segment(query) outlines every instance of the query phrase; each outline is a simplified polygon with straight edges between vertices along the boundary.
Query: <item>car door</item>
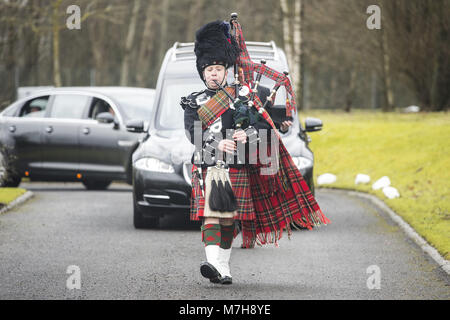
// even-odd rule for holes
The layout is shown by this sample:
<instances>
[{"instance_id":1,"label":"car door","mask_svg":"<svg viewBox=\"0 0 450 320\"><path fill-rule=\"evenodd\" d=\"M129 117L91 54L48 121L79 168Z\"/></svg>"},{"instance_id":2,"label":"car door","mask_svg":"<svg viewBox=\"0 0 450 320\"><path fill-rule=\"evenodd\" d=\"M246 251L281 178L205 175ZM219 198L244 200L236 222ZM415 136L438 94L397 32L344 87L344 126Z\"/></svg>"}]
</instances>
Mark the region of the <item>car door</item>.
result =
<instances>
[{"instance_id":1,"label":"car door","mask_svg":"<svg viewBox=\"0 0 450 320\"><path fill-rule=\"evenodd\" d=\"M63 93L59 94L55 94L52 99L52 104L42 127L42 167L45 172L54 179L60 178L65 179L71 178L75 179L79 171L79 146L78 131L81 124L83 112L91 100L89 95L70 93Z\"/></svg>"},{"instance_id":2,"label":"car door","mask_svg":"<svg viewBox=\"0 0 450 320\"><path fill-rule=\"evenodd\" d=\"M50 95L46 95L29 99L20 106L14 114L4 117L4 123L3 134L6 136L1 139L7 142L5 148L8 148L5 152L14 165L15 170L18 175L32 175L39 172L41 168L42 152L41 146L42 142L42 124L44 120L45 113L49 104Z\"/></svg>"},{"instance_id":3,"label":"car door","mask_svg":"<svg viewBox=\"0 0 450 320\"><path fill-rule=\"evenodd\" d=\"M124 159L127 153L119 146L120 128L120 124L117 116L118 110L109 102L102 98L94 97L91 102L85 119L83 120L79 129L78 137L80 144L80 170L85 178L97 178L110 180L117 179L125 179L125 172ZM97 120L97 116L105 112L112 114L115 118L114 123L102 123Z\"/></svg>"}]
</instances>

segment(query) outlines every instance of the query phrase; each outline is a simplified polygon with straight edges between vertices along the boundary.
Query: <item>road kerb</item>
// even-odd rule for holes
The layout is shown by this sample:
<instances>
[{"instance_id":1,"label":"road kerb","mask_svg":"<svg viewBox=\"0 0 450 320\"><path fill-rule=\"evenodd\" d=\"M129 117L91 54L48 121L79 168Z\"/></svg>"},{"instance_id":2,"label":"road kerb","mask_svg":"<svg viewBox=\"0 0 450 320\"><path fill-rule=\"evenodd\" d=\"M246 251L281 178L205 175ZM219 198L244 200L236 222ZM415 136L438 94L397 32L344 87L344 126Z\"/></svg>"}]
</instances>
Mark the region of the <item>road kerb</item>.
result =
<instances>
[{"instance_id":1,"label":"road kerb","mask_svg":"<svg viewBox=\"0 0 450 320\"><path fill-rule=\"evenodd\" d=\"M450 261L445 259L441 255L437 250L433 247L423 238L406 222L387 205L381 200L373 195L357 191L350 191L345 189L329 188L319 188L326 190L335 190L344 191L351 195L361 197L369 200L383 211L387 212L390 217L406 234L412 240L426 253L450 276Z\"/></svg>"},{"instance_id":2,"label":"road kerb","mask_svg":"<svg viewBox=\"0 0 450 320\"><path fill-rule=\"evenodd\" d=\"M0 214L6 213L8 211L23 203L29 199L34 196L34 193L30 191L25 192L25 193L14 200L1 209L0 210Z\"/></svg>"}]
</instances>

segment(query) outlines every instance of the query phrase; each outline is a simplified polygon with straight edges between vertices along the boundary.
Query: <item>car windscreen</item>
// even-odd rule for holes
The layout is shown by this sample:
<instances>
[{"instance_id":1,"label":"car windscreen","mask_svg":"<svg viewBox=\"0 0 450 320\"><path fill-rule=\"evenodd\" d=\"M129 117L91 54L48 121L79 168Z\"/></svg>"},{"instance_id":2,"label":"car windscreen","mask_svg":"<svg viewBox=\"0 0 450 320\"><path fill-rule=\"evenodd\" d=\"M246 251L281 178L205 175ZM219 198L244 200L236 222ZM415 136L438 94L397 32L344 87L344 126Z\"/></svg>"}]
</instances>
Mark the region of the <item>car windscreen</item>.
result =
<instances>
[{"instance_id":1,"label":"car windscreen","mask_svg":"<svg viewBox=\"0 0 450 320\"><path fill-rule=\"evenodd\" d=\"M148 93L134 92L132 93L118 93L110 94L113 98L115 100L119 103L121 111L123 112L128 119L136 119L149 120L153 106L154 98L154 93Z\"/></svg>"},{"instance_id":2,"label":"car windscreen","mask_svg":"<svg viewBox=\"0 0 450 320\"><path fill-rule=\"evenodd\" d=\"M187 96L193 92L204 90L205 86L199 78L195 79L190 78L186 79L168 79L164 81L158 111L156 122L157 128L171 130L180 129L184 129L184 111L180 105L181 97Z\"/></svg>"}]
</instances>

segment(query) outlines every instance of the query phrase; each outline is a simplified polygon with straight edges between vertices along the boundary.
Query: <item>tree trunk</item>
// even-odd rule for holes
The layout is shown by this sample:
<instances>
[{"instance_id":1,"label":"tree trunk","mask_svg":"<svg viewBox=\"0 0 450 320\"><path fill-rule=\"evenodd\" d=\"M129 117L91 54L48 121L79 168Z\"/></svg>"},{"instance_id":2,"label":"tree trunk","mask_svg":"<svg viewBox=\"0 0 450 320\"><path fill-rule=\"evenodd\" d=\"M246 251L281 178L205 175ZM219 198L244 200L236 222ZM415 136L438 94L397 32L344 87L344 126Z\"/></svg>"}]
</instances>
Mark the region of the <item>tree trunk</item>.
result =
<instances>
[{"instance_id":1,"label":"tree trunk","mask_svg":"<svg viewBox=\"0 0 450 320\"><path fill-rule=\"evenodd\" d=\"M387 39L386 30L382 30L382 47L383 69L383 78L384 90L385 98L384 96L385 103L383 103L382 110L385 112L392 111L394 104L394 98L393 93L391 76L390 59L388 43Z\"/></svg>"},{"instance_id":2,"label":"tree trunk","mask_svg":"<svg viewBox=\"0 0 450 320\"><path fill-rule=\"evenodd\" d=\"M371 107L373 110L377 109L377 99L378 95L377 84L377 74L375 70L372 70L371 75Z\"/></svg>"},{"instance_id":3,"label":"tree trunk","mask_svg":"<svg viewBox=\"0 0 450 320\"><path fill-rule=\"evenodd\" d=\"M445 45L448 41L450 30L447 15L449 7L448 2L444 4L444 1L436 1L434 3L439 10L436 24L437 34L438 34L437 39L442 45L436 47L437 51L435 57L431 91L431 105L433 111L439 111L448 110L450 102L450 91L448 88L450 81L450 68L448 56L448 45Z\"/></svg>"},{"instance_id":4,"label":"tree trunk","mask_svg":"<svg viewBox=\"0 0 450 320\"><path fill-rule=\"evenodd\" d=\"M58 0L53 2L52 26L52 31L53 53L53 82L55 87L59 87L62 86L61 76L60 63L60 56L59 41L60 39L59 34L60 30L59 21L59 13L60 7L62 0Z\"/></svg>"},{"instance_id":5,"label":"tree trunk","mask_svg":"<svg viewBox=\"0 0 450 320\"><path fill-rule=\"evenodd\" d=\"M90 81L96 84L94 85L106 85L107 81L104 79L112 77L108 73L107 67L104 66L107 64L108 59L105 59L105 43L108 39L107 34L107 23L99 19L93 19L87 26L89 41L91 45L91 54L93 74L90 75L94 78ZM98 4L92 10L99 10Z\"/></svg>"},{"instance_id":6,"label":"tree trunk","mask_svg":"<svg viewBox=\"0 0 450 320\"><path fill-rule=\"evenodd\" d=\"M328 105L329 105L333 108L336 104L338 88L338 81L337 76L335 73L331 73L330 77L331 77L330 81L331 81L330 85L329 98L328 102L329 101ZM305 110L306 108L308 106L305 106ZM304 86L306 85L305 83Z\"/></svg>"},{"instance_id":7,"label":"tree trunk","mask_svg":"<svg viewBox=\"0 0 450 320\"><path fill-rule=\"evenodd\" d=\"M103 62L103 56L101 48L101 46L93 40L92 46L92 50L95 74L94 82L98 85L104 85L102 77L103 67L102 68Z\"/></svg>"},{"instance_id":8,"label":"tree trunk","mask_svg":"<svg viewBox=\"0 0 450 320\"><path fill-rule=\"evenodd\" d=\"M311 79L312 77L312 72L305 70L304 71L303 92L302 97L303 95L302 107L303 105L304 110L306 110L310 109L310 96L311 92L310 87L311 80L309 75L311 74Z\"/></svg>"},{"instance_id":9,"label":"tree trunk","mask_svg":"<svg viewBox=\"0 0 450 320\"><path fill-rule=\"evenodd\" d=\"M291 23L289 15L289 9L288 5L287 0L280 0L281 7L282 11L283 33L284 48L286 53L287 59L290 66L292 69L293 63L292 38L290 28Z\"/></svg>"},{"instance_id":10,"label":"tree trunk","mask_svg":"<svg viewBox=\"0 0 450 320\"><path fill-rule=\"evenodd\" d=\"M128 85L129 81L129 75L131 59L131 50L132 50L135 37L137 20L141 4L141 0L135 0L133 8L130 22L126 39L125 46L124 55L122 61L120 84L122 86Z\"/></svg>"},{"instance_id":11,"label":"tree trunk","mask_svg":"<svg viewBox=\"0 0 450 320\"><path fill-rule=\"evenodd\" d=\"M346 112L350 112L353 105L353 100L355 95L356 75L357 75L356 68L354 67L352 67L352 71L351 69L349 84L346 96L346 105L345 110Z\"/></svg>"},{"instance_id":12,"label":"tree trunk","mask_svg":"<svg viewBox=\"0 0 450 320\"><path fill-rule=\"evenodd\" d=\"M142 34L142 38L138 56L138 61L139 69L136 73L136 80L137 86L142 87L147 87L149 84L148 78L150 65L151 61L151 56L154 48L153 44L154 40L154 27L155 21L154 17L156 8L157 1L153 0L148 5L146 12L146 19L144 25L144 29Z\"/></svg>"},{"instance_id":13,"label":"tree trunk","mask_svg":"<svg viewBox=\"0 0 450 320\"><path fill-rule=\"evenodd\" d=\"M445 54L441 51L436 58L434 74L433 75L433 82L431 94L431 103L432 111L443 111L449 109L450 99L450 91L448 88L450 81L450 72L448 63L448 59L445 58Z\"/></svg>"},{"instance_id":14,"label":"tree trunk","mask_svg":"<svg viewBox=\"0 0 450 320\"><path fill-rule=\"evenodd\" d=\"M294 21L293 54L293 65L291 65L293 72L293 79L294 89L296 93L297 98L296 100L298 105L297 106L298 109L302 109L302 90L303 92L302 83L302 73L303 71L301 67L302 47L302 30L301 23L302 25L303 5L303 0L295 0L294 7Z\"/></svg>"},{"instance_id":15,"label":"tree trunk","mask_svg":"<svg viewBox=\"0 0 450 320\"><path fill-rule=\"evenodd\" d=\"M16 58L15 54L17 38L15 35L14 26L9 24L6 29L6 42L7 40L6 53L4 59L5 72L4 77L2 75L2 79L3 85L1 86L2 92L2 97L6 101L0 101L0 111L4 107L11 103L14 99L16 94L17 88L15 88L15 78Z\"/></svg>"},{"instance_id":16,"label":"tree trunk","mask_svg":"<svg viewBox=\"0 0 450 320\"><path fill-rule=\"evenodd\" d=\"M190 42L195 40L195 32L197 28L199 28L201 23L204 10L205 0L195 0L193 5L191 5L189 12L189 17L191 17L188 21L187 27L186 30L186 42Z\"/></svg>"},{"instance_id":17,"label":"tree trunk","mask_svg":"<svg viewBox=\"0 0 450 320\"><path fill-rule=\"evenodd\" d=\"M162 60L163 60L166 49L168 30L168 15L169 7L170 5L169 0L162 0L162 13L160 18L161 23L159 24L161 25L159 46L158 65L158 66L161 65Z\"/></svg>"}]
</instances>

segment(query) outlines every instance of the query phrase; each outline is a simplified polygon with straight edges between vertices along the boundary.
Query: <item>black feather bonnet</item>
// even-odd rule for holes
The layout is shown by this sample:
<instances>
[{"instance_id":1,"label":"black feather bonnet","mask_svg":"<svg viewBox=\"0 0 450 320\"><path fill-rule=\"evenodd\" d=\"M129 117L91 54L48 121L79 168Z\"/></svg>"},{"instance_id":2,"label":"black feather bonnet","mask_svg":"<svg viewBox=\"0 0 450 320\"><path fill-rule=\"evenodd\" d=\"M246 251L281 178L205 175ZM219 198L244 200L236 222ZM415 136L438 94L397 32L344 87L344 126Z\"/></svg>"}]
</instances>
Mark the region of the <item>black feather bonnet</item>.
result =
<instances>
[{"instance_id":1,"label":"black feather bonnet","mask_svg":"<svg viewBox=\"0 0 450 320\"><path fill-rule=\"evenodd\" d=\"M206 24L197 31L194 51L196 55L196 66L201 79L203 79L203 71L207 66L214 65L222 65L227 68L234 64L239 56L240 51L237 43L233 36L231 36L230 30L230 26L229 22L217 20Z\"/></svg>"}]
</instances>

